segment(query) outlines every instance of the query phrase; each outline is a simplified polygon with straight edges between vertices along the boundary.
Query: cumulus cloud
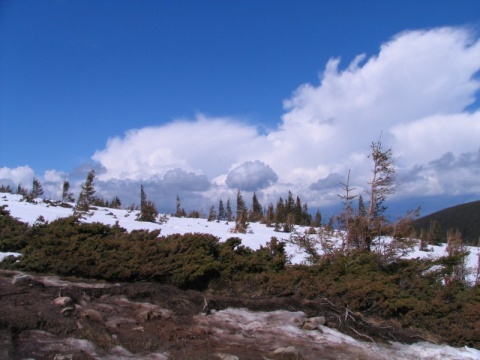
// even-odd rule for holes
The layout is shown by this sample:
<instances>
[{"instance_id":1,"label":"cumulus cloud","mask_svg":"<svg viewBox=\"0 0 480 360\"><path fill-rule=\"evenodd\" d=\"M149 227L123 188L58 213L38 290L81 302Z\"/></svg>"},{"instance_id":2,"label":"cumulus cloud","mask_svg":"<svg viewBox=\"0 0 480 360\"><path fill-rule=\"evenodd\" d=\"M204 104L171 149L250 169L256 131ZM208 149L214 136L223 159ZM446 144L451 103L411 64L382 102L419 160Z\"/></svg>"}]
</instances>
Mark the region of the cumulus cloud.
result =
<instances>
[{"instance_id":1,"label":"cumulus cloud","mask_svg":"<svg viewBox=\"0 0 480 360\"><path fill-rule=\"evenodd\" d=\"M267 188L278 180L277 174L273 171L271 167L258 160L256 161L248 161L233 169L228 175L226 179L226 183L229 188L235 188L248 191L254 191Z\"/></svg>"},{"instance_id":2,"label":"cumulus cloud","mask_svg":"<svg viewBox=\"0 0 480 360\"><path fill-rule=\"evenodd\" d=\"M311 184L309 189L321 191L334 189L338 190L340 186L341 183L345 183L345 181L344 177L338 174L335 173L329 174L326 178L320 179L316 182Z\"/></svg>"},{"instance_id":3,"label":"cumulus cloud","mask_svg":"<svg viewBox=\"0 0 480 360\"><path fill-rule=\"evenodd\" d=\"M340 59L330 59L320 77L319 84L303 84L294 91L291 98L284 101L285 113L278 128L260 134L255 127L230 118L209 118L200 114L193 120L178 120L162 126L131 130L122 137L116 137L109 140L105 149L97 151L92 158L106 170L98 177L104 181L118 179L140 180L151 179L163 179L164 187L172 179L170 186L176 183L188 188L194 183L206 190L207 178L217 185L207 191L210 196L214 196L214 191L225 192L225 188L238 188L248 191L262 189L266 197L290 189L314 202L324 195L325 187L338 185L351 169L351 184L361 189L370 177L369 144L381 136L385 147L393 147L394 154L399 156L398 165L401 173L416 172L422 179L421 183L409 189L425 190L429 186L431 194L447 191L449 182L442 172L434 170L432 161L449 152L456 157L479 148L480 130L480 111L468 113L465 109L475 101L475 94L480 88L480 82L475 76L480 69L480 42L474 33L465 28L444 28L400 33L382 45L378 53L369 57L363 53L353 59L344 70L340 68ZM471 167L462 167L464 174L468 179L476 174ZM179 170L206 178L185 178ZM473 185L468 182L466 191L473 191ZM451 166L459 166L458 160Z\"/></svg>"},{"instance_id":4,"label":"cumulus cloud","mask_svg":"<svg viewBox=\"0 0 480 360\"><path fill-rule=\"evenodd\" d=\"M229 118L208 118L203 115L198 115L194 121L180 120L158 127L148 127L127 132L124 137L116 137L108 140L106 148L95 153L92 158L103 166L107 171L99 177L103 180L112 179L128 179L137 180L163 176L167 171L181 168L186 171L201 173L210 177L217 176L230 167L233 162L237 161L238 155L257 143L259 139L255 128L241 123Z\"/></svg>"},{"instance_id":5,"label":"cumulus cloud","mask_svg":"<svg viewBox=\"0 0 480 360\"><path fill-rule=\"evenodd\" d=\"M161 184L169 189L177 189L177 191L205 191L209 189L210 183L205 175L198 175L192 172L188 173L183 170L179 168L178 169L170 170L165 173L163 180Z\"/></svg>"},{"instance_id":6,"label":"cumulus cloud","mask_svg":"<svg viewBox=\"0 0 480 360\"><path fill-rule=\"evenodd\" d=\"M266 200L290 190L312 204L327 200L338 201L339 184L351 169L351 185L359 190L369 181L371 165L368 156L370 143L381 138L385 148L392 147L394 154L399 156L397 163L400 174L409 179L401 191L408 196L423 194L439 195L454 191L480 193L476 180L479 174L478 153L480 134L480 110L466 111L475 101L480 85L478 74L480 70L480 42L476 33L463 27L446 27L428 30L409 31L398 34L380 46L378 53L372 55L360 54L343 68L339 58L329 60L319 78L318 84L301 84L284 103L285 112L277 128L259 132L258 127L229 117L214 118L199 114L192 120L179 119L163 125L130 130L126 134L109 139L104 149L96 151L92 158L99 170L98 179L101 184L120 184L118 190L142 183L151 185L152 193L162 200L174 202L175 192L183 188L185 201L191 198L194 205L203 201L216 202L219 194L228 194L235 187L249 192L261 189ZM34 177L30 169L18 168L16 173L0 168L0 177L26 183Z\"/></svg>"},{"instance_id":7,"label":"cumulus cloud","mask_svg":"<svg viewBox=\"0 0 480 360\"><path fill-rule=\"evenodd\" d=\"M440 157L425 164L414 166L405 176L405 192L412 194L433 195L443 195L454 196L462 194L480 194L480 184L478 180L480 177L480 149L473 152L462 153L456 156L452 152L448 152Z\"/></svg>"},{"instance_id":8,"label":"cumulus cloud","mask_svg":"<svg viewBox=\"0 0 480 360\"><path fill-rule=\"evenodd\" d=\"M28 166L18 166L20 167L12 168L4 167L0 168L0 180L3 184L12 186L12 183L17 185L21 184L24 187L28 187L32 184L35 174L33 170Z\"/></svg>"}]
</instances>

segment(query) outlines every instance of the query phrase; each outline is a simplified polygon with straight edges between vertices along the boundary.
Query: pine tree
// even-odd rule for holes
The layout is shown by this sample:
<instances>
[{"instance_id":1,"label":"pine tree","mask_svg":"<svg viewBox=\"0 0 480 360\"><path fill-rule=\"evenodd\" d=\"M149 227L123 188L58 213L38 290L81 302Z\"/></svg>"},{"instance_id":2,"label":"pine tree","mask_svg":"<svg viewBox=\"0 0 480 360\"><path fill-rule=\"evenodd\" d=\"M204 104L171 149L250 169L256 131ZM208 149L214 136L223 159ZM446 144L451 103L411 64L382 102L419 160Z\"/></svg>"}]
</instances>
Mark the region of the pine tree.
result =
<instances>
[{"instance_id":1,"label":"pine tree","mask_svg":"<svg viewBox=\"0 0 480 360\"><path fill-rule=\"evenodd\" d=\"M357 211L359 216L361 216L366 217L367 213L363 199L362 195L360 194L359 193L358 200L358 209Z\"/></svg>"},{"instance_id":2,"label":"pine tree","mask_svg":"<svg viewBox=\"0 0 480 360\"><path fill-rule=\"evenodd\" d=\"M32 189L29 196L30 201L32 201L37 198L44 194L44 192L43 188L41 184L37 178L34 178L32 184Z\"/></svg>"},{"instance_id":3,"label":"pine tree","mask_svg":"<svg viewBox=\"0 0 480 360\"><path fill-rule=\"evenodd\" d=\"M283 224L283 231L287 233L291 232L294 230L295 220L295 215L292 211L292 213L288 213Z\"/></svg>"},{"instance_id":4,"label":"pine tree","mask_svg":"<svg viewBox=\"0 0 480 360\"><path fill-rule=\"evenodd\" d=\"M10 185L1 185L0 188L0 193L8 193L12 194L13 193L13 189L12 188Z\"/></svg>"},{"instance_id":5,"label":"pine tree","mask_svg":"<svg viewBox=\"0 0 480 360\"><path fill-rule=\"evenodd\" d=\"M90 207L94 200L95 189L93 184L95 176L95 171L91 170L87 175L86 181L82 184L80 193L75 210L76 214L77 213L87 212L90 208Z\"/></svg>"},{"instance_id":6,"label":"pine tree","mask_svg":"<svg viewBox=\"0 0 480 360\"><path fill-rule=\"evenodd\" d=\"M441 227L438 221L434 220L432 221L431 221L429 229L427 235L427 243L433 245L438 245L440 244L442 239L441 232Z\"/></svg>"},{"instance_id":7,"label":"pine tree","mask_svg":"<svg viewBox=\"0 0 480 360\"><path fill-rule=\"evenodd\" d=\"M69 192L70 188L70 182L65 180L63 183L62 194L62 202L65 203L70 202L74 202L74 200L73 193L71 193Z\"/></svg>"},{"instance_id":8,"label":"pine tree","mask_svg":"<svg viewBox=\"0 0 480 360\"><path fill-rule=\"evenodd\" d=\"M252 207L250 211L249 217L249 221L254 222L260 221L262 219L263 215L263 209L260 203L259 202L255 192L253 193L252 202Z\"/></svg>"},{"instance_id":9,"label":"pine tree","mask_svg":"<svg viewBox=\"0 0 480 360\"><path fill-rule=\"evenodd\" d=\"M182 207L181 209L181 203L179 195L177 193L176 198L176 211L175 216L178 217L185 217L186 215L185 211Z\"/></svg>"},{"instance_id":10,"label":"pine tree","mask_svg":"<svg viewBox=\"0 0 480 360\"><path fill-rule=\"evenodd\" d=\"M237 205L235 222L235 227L234 232L246 233L246 232L248 225L248 214L247 209L240 190L238 190L237 195Z\"/></svg>"},{"instance_id":11,"label":"pine tree","mask_svg":"<svg viewBox=\"0 0 480 360\"><path fill-rule=\"evenodd\" d=\"M249 225L248 222L248 213L246 207L243 207L240 213L236 216L235 226L232 230L233 232L238 233L246 233Z\"/></svg>"},{"instance_id":12,"label":"pine tree","mask_svg":"<svg viewBox=\"0 0 480 360\"><path fill-rule=\"evenodd\" d=\"M141 185L140 200L141 205L140 206L140 212L137 217L137 220L140 221L151 222L155 222L157 218L158 214L158 212L153 201L148 200L145 192L144 189L143 185Z\"/></svg>"},{"instance_id":13,"label":"pine tree","mask_svg":"<svg viewBox=\"0 0 480 360\"><path fill-rule=\"evenodd\" d=\"M230 203L230 199L227 199L226 209L226 213L227 221L232 221L233 217L232 211Z\"/></svg>"},{"instance_id":14,"label":"pine tree","mask_svg":"<svg viewBox=\"0 0 480 360\"><path fill-rule=\"evenodd\" d=\"M369 250L371 238L378 235L385 220L384 213L386 209L384 203L387 197L392 194L398 189L399 185L396 181L395 172L395 161L391 148L384 150L380 141L371 143L371 153L369 156L373 162L372 177L369 183L369 191L366 193L370 196L369 207L367 213L367 219L368 229L370 233L366 242L366 250Z\"/></svg>"},{"instance_id":15,"label":"pine tree","mask_svg":"<svg viewBox=\"0 0 480 360\"><path fill-rule=\"evenodd\" d=\"M419 250L422 251L427 251L428 249L427 245L428 243L428 236L427 232L423 229L421 229L419 238L420 242Z\"/></svg>"},{"instance_id":16,"label":"pine tree","mask_svg":"<svg viewBox=\"0 0 480 360\"><path fill-rule=\"evenodd\" d=\"M208 219L206 220L210 221L214 221L215 220L217 216L214 205L211 205L209 212Z\"/></svg>"},{"instance_id":17,"label":"pine tree","mask_svg":"<svg viewBox=\"0 0 480 360\"><path fill-rule=\"evenodd\" d=\"M226 218L226 214L223 202L220 198L218 208L218 220L225 220Z\"/></svg>"},{"instance_id":18,"label":"pine tree","mask_svg":"<svg viewBox=\"0 0 480 360\"><path fill-rule=\"evenodd\" d=\"M119 209L121 206L121 202L120 200L116 195L112 200L110 204L110 208L115 209Z\"/></svg>"},{"instance_id":19,"label":"pine tree","mask_svg":"<svg viewBox=\"0 0 480 360\"><path fill-rule=\"evenodd\" d=\"M286 200L285 199L284 213L286 217L289 214L294 213L295 209L295 201L291 192L292 191L288 191L288 196Z\"/></svg>"},{"instance_id":20,"label":"pine tree","mask_svg":"<svg viewBox=\"0 0 480 360\"><path fill-rule=\"evenodd\" d=\"M23 196L24 197L28 196L28 190L25 188L20 184L19 183L17 187L17 191L16 193Z\"/></svg>"},{"instance_id":21,"label":"pine tree","mask_svg":"<svg viewBox=\"0 0 480 360\"><path fill-rule=\"evenodd\" d=\"M281 228L286 219L285 212L285 206L282 198L280 197L277 203L275 213L275 231L280 231Z\"/></svg>"},{"instance_id":22,"label":"pine tree","mask_svg":"<svg viewBox=\"0 0 480 360\"><path fill-rule=\"evenodd\" d=\"M302 211L302 225L307 226L311 226L312 222L312 217L310 213L309 212L307 203L306 202L303 206Z\"/></svg>"},{"instance_id":23,"label":"pine tree","mask_svg":"<svg viewBox=\"0 0 480 360\"><path fill-rule=\"evenodd\" d=\"M236 218L238 218L242 213L246 206L244 201L240 190L237 191L236 211Z\"/></svg>"},{"instance_id":24,"label":"pine tree","mask_svg":"<svg viewBox=\"0 0 480 360\"><path fill-rule=\"evenodd\" d=\"M298 225L303 225L304 222L303 209L301 200L299 196L297 196L294 208L294 212L295 224Z\"/></svg>"},{"instance_id":25,"label":"pine tree","mask_svg":"<svg viewBox=\"0 0 480 360\"><path fill-rule=\"evenodd\" d=\"M140 198L140 208L143 208L145 205L147 200L146 193L145 193L143 185L141 185Z\"/></svg>"},{"instance_id":26,"label":"pine tree","mask_svg":"<svg viewBox=\"0 0 480 360\"><path fill-rule=\"evenodd\" d=\"M275 220L275 214L274 207L272 203L271 202L268 206L266 216L265 223L267 227L270 227Z\"/></svg>"},{"instance_id":27,"label":"pine tree","mask_svg":"<svg viewBox=\"0 0 480 360\"><path fill-rule=\"evenodd\" d=\"M314 220L312 226L317 228L321 226L322 224L322 216L320 210L317 209Z\"/></svg>"},{"instance_id":28,"label":"pine tree","mask_svg":"<svg viewBox=\"0 0 480 360\"><path fill-rule=\"evenodd\" d=\"M452 266L452 277L450 281L464 282L467 274L466 256L468 253L463 241L461 233L459 229L449 229L447 233L447 245L446 249L448 257L452 258L456 257L458 259L457 263Z\"/></svg>"}]
</instances>

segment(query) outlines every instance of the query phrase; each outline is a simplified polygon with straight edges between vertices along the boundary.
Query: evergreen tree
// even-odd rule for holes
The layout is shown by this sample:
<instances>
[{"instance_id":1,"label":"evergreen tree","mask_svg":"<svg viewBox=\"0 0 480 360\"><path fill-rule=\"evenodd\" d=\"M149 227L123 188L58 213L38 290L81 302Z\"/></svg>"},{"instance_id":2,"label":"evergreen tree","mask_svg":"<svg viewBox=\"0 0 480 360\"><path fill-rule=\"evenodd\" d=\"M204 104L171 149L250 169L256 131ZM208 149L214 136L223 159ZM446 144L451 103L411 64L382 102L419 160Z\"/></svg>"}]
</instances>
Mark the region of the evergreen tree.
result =
<instances>
[{"instance_id":1,"label":"evergreen tree","mask_svg":"<svg viewBox=\"0 0 480 360\"><path fill-rule=\"evenodd\" d=\"M235 223L236 221L234 232L246 233L246 232L248 225L248 214L247 209L240 190L238 190L237 195L237 205Z\"/></svg>"},{"instance_id":2,"label":"evergreen tree","mask_svg":"<svg viewBox=\"0 0 480 360\"><path fill-rule=\"evenodd\" d=\"M75 210L76 213L81 212L87 212L92 204L94 200L95 189L93 184L95 176L95 171L91 170L87 175L86 181L82 184L80 193Z\"/></svg>"},{"instance_id":3,"label":"evergreen tree","mask_svg":"<svg viewBox=\"0 0 480 360\"><path fill-rule=\"evenodd\" d=\"M223 202L220 198L218 208L218 220L225 220L226 218L226 214Z\"/></svg>"},{"instance_id":4,"label":"evergreen tree","mask_svg":"<svg viewBox=\"0 0 480 360\"><path fill-rule=\"evenodd\" d=\"M226 209L226 213L227 221L232 221L233 217L232 211L230 203L230 199L227 199Z\"/></svg>"},{"instance_id":5,"label":"evergreen tree","mask_svg":"<svg viewBox=\"0 0 480 360\"><path fill-rule=\"evenodd\" d=\"M210 221L214 221L215 220L217 216L214 205L211 205L209 212L208 219L206 220Z\"/></svg>"},{"instance_id":6,"label":"evergreen tree","mask_svg":"<svg viewBox=\"0 0 480 360\"><path fill-rule=\"evenodd\" d=\"M275 231L280 231L280 230L282 226L285 221L286 216L285 215L285 206L282 198L280 197L277 203L275 213Z\"/></svg>"},{"instance_id":7,"label":"evergreen tree","mask_svg":"<svg viewBox=\"0 0 480 360\"><path fill-rule=\"evenodd\" d=\"M419 250L422 251L427 251L428 237L428 236L427 232L423 229L421 229L419 239L420 239L420 243Z\"/></svg>"},{"instance_id":8,"label":"evergreen tree","mask_svg":"<svg viewBox=\"0 0 480 360\"><path fill-rule=\"evenodd\" d=\"M13 193L13 189L12 188L10 185L1 185L0 188L0 193L8 193L12 194Z\"/></svg>"},{"instance_id":9,"label":"evergreen tree","mask_svg":"<svg viewBox=\"0 0 480 360\"><path fill-rule=\"evenodd\" d=\"M144 207L146 203L147 199L146 193L145 193L143 185L141 185L140 200L140 208Z\"/></svg>"},{"instance_id":10,"label":"evergreen tree","mask_svg":"<svg viewBox=\"0 0 480 360\"><path fill-rule=\"evenodd\" d=\"M364 217L368 214L367 213L363 199L362 195L360 194L358 197L358 215Z\"/></svg>"},{"instance_id":11,"label":"evergreen tree","mask_svg":"<svg viewBox=\"0 0 480 360\"><path fill-rule=\"evenodd\" d=\"M312 222L312 217L310 213L309 212L307 203L306 202L303 206L302 211L302 225L307 226L311 226Z\"/></svg>"},{"instance_id":12,"label":"evergreen tree","mask_svg":"<svg viewBox=\"0 0 480 360\"><path fill-rule=\"evenodd\" d=\"M464 282L468 271L467 272L466 256L468 252L463 242L462 235L459 229L449 229L447 232L447 245L446 250L449 258L453 258L455 257L459 259L456 261L452 261L452 269L451 267L452 275L450 281Z\"/></svg>"},{"instance_id":13,"label":"evergreen tree","mask_svg":"<svg viewBox=\"0 0 480 360\"><path fill-rule=\"evenodd\" d=\"M72 202L74 201L73 193L69 192L70 188L70 182L65 180L63 183L62 194L62 201L63 203Z\"/></svg>"},{"instance_id":14,"label":"evergreen tree","mask_svg":"<svg viewBox=\"0 0 480 360\"><path fill-rule=\"evenodd\" d=\"M246 233L249 225L248 222L248 213L246 207L243 207L240 213L237 215L235 223L235 228L234 226L233 232L238 233Z\"/></svg>"},{"instance_id":15,"label":"evergreen tree","mask_svg":"<svg viewBox=\"0 0 480 360\"><path fill-rule=\"evenodd\" d=\"M287 233L291 232L294 230L295 220L295 215L292 211L292 213L288 213L286 216L285 221L283 224L283 231Z\"/></svg>"},{"instance_id":16,"label":"evergreen tree","mask_svg":"<svg viewBox=\"0 0 480 360\"><path fill-rule=\"evenodd\" d=\"M300 197L298 196L297 195L294 209L294 214L295 224L298 225L303 225L304 223L304 216L303 209Z\"/></svg>"},{"instance_id":17,"label":"evergreen tree","mask_svg":"<svg viewBox=\"0 0 480 360\"><path fill-rule=\"evenodd\" d=\"M110 204L110 207L113 209L119 209L121 206L121 202L120 200L116 195L112 200Z\"/></svg>"},{"instance_id":18,"label":"evergreen tree","mask_svg":"<svg viewBox=\"0 0 480 360\"><path fill-rule=\"evenodd\" d=\"M32 189L30 193L29 199L32 200L33 200L41 196L44 192L43 188L41 184L37 178L34 178L33 181L32 185Z\"/></svg>"},{"instance_id":19,"label":"evergreen tree","mask_svg":"<svg viewBox=\"0 0 480 360\"><path fill-rule=\"evenodd\" d=\"M237 191L236 212L236 217L238 218L242 213L245 208L246 210L246 206L244 201L240 190Z\"/></svg>"},{"instance_id":20,"label":"evergreen tree","mask_svg":"<svg viewBox=\"0 0 480 360\"><path fill-rule=\"evenodd\" d=\"M157 218L158 214L158 212L153 201L148 200L146 194L144 190L143 185L141 185L140 200L141 205L140 206L140 212L137 217L137 220L140 221L151 222L155 222Z\"/></svg>"},{"instance_id":21,"label":"evergreen tree","mask_svg":"<svg viewBox=\"0 0 480 360\"><path fill-rule=\"evenodd\" d=\"M185 209L181 208L181 204L180 199L178 193L176 196L176 211L175 216L180 217L185 217L186 215Z\"/></svg>"},{"instance_id":22,"label":"evergreen tree","mask_svg":"<svg viewBox=\"0 0 480 360\"><path fill-rule=\"evenodd\" d=\"M321 212L317 209L314 220L312 226L315 227L320 227L322 224L322 217Z\"/></svg>"},{"instance_id":23,"label":"evergreen tree","mask_svg":"<svg viewBox=\"0 0 480 360\"><path fill-rule=\"evenodd\" d=\"M433 245L439 245L441 242L442 238L441 231L441 227L438 221L434 220L430 222L430 225L429 230L427 234L427 243Z\"/></svg>"},{"instance_id":24,"label":"evergreen tree","mask_svg":"<svg viewBox=\"0 0 480 360\"><path fill-rule=\"evenodd\" d=\"M285 200L284 213L285 217L289 214L294 213L295 209L295 201L291 192L289 190L287 199Z\"/></svg>"},{"instance_id":25,"label":"evergreen tree","mask_svg":"<svg viewBox=\"0 0 480 360\"><path fill-rule=\"evenodd\" d=\"M263 216L263 209L260 203L259 202L255 192L253 193L252 202L252 207L249 216L249 220L252 222L256 222L261 220Z\"/></svg>"},{"instance_id":26,"label":"evergreen tree","mask_svg":"<svg viewBox=\"0 0 480 360\"><path fill-rule=\"evenodd\" d=\"M22 195L24 197L28 196L28 190L25 188L20 184L18 184L17 189L17 194Z\"/></svg>"},{"instance_id":27,"label":"evergreen tree","mask_svg":"<svg viewBox=\"0 0 480 360\"><path fill-rule=\"evenodd\" d=\"M272 226L272 222L273 224L275 220L275 214L274 207L272 203L271 202L268 206L266 216L265 223L267 227L268 227Z\"/></svg>"},{"instance_id":28,"label":"evergreen tree","mask_svg":"<svg viewBox=\"0 0 480 360\"><path fill-rule=\"evenodd\" d=\"M384 203L387 197L395 192L400 185L396 182L395 171L395 161L391 148L384 150L380 141L371 143L371 153L369 156L373 162L372 177L369 183L369 191L366 193L370 196L369 207L367 213L368 235L368 239L364 239L365 249L369 252L371 239L380 234L383 224L386 220L384 214L386 207Z\"/></svg>"}]
</instances>

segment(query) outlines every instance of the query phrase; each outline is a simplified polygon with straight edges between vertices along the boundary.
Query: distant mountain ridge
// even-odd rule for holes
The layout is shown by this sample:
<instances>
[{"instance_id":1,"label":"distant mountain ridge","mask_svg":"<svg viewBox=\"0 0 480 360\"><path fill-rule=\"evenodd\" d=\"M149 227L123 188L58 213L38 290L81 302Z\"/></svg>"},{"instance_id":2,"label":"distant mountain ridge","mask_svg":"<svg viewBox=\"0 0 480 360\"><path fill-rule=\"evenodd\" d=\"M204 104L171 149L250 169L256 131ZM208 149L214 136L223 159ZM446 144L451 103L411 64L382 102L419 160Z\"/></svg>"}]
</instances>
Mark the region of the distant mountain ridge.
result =
<instances>
[{"instance_id":1,"label":"distant mountain ridge","mask_svg":"<svg viewBox=\"0 0 480 360\"><path fill-rule=\"evenodd\" d=\"M480 200L476 201L450 207L436 212L420 218L413 222L413 225L419 232L421 228L428 230L432 221L437 221L441 228L442 238L442 242L446 242L447 234L448 229L459 229L462 234L463 242L473 245L478 245L480 238Z\"/></svg>"}]
</instances>

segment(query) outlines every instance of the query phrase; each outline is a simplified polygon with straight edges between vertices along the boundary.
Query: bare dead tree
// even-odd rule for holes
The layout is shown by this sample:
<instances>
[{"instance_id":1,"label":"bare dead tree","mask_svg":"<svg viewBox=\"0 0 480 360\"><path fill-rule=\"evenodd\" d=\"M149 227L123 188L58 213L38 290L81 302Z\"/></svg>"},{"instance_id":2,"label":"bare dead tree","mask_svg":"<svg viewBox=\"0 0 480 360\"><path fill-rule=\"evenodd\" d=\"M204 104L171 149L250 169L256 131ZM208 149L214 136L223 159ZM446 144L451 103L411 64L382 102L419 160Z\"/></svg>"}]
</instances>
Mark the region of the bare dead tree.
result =
<instances>
[{"instance_id":1,"label":"bare dead tree","mask_svg":"<svg viewBox=\"0 0 480 360\"><path fill-rule=\"evenodd\" d=\"M353 221L354 213L353 208L351 202L359 195L351 195L352 191L356 190L356 188L350 188L350 169L348 172L346 183L341 183L343 191L343 195L336 194L342 199L342 203L344 204L344 209L338 218L339 222L344 228L344 235L342 238L342 246L341 248L343 252L348 251L351 245L350 242L351 238L350 233L352 219Z\"/></svg>"}]
</instances>

